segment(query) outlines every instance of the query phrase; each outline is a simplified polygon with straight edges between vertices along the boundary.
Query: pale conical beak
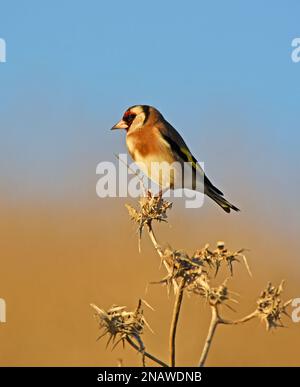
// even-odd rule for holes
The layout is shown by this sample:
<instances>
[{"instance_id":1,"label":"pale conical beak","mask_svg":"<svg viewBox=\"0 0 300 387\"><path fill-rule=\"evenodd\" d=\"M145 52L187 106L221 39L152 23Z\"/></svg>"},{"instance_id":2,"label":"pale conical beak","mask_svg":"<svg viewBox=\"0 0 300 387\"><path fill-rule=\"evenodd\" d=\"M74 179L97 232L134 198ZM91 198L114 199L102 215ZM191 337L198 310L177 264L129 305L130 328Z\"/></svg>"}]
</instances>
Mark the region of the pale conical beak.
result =
<instances>
[{"instance_id":1,"label":"pale conical beak","mask_svg":"<svg viewBox=\"0 0 300 387\"><path fill-rule=\"evenodd\" d=\"M111 128L111 130L120 129L127 129L128 127L128 125L122 118L118 123Z\"/></svg>"}]
</instances>

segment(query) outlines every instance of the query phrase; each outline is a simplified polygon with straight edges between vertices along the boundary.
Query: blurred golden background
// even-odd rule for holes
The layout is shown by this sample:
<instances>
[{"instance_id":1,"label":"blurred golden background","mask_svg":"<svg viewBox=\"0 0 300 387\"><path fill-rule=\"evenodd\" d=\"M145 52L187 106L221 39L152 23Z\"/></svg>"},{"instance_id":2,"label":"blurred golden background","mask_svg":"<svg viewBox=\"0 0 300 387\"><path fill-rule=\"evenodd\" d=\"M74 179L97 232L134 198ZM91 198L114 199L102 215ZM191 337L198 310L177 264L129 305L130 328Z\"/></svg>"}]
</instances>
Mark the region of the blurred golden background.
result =
<instances>
[{"instance_id":1,"label":"blurred golden background","mask_svg":"<svg viewBox=\"0 0 300 387\"><path fill-rule=\"evenodd\" d=\"M133 309L139 297L143 298L155 308L154 312L145 308L145 314L155 334L146 330L144 340L149 351L164 360L168 360L168 333L173 303L173 295L168 296L165 288L159 285L151 285L146 289L148 282L163 278L164 270L159 270L159 259L145 233L142 240L142 253L138 254L136 227L130 220L124 205L125 199L96 199L85 205L49 205L6 206L1 209L1 297L7 301L7 324L0 324L0 365L27 365L115 366L121 357L125 366L140 365L140 357L134 350L118 347L113 351L105 349L106 338L96 341L99 331L89 304L94 303L104 309L115 303ZM212 202L198 211L185 210L183 205L178 199L170 213L170 223L155 226L159 241L168 243L175 248L183 248L191 252L209 242L213 247L217 240L225 240L229 248L236 249L246 247L252 249L247 254L253 273L253 278L249 277L243 264L237 264L229 287L240 294L236 313L225 310L227 318L237 318L254 310L256 298L270 279L276 285L283 278L287 280L283 299L295 298L300 295L298 276L291 258L295 252L290 248L287 236L282 233L279 238L273 227L255 223L255 214L240 213L229 216L222 212ZM285 328L266 333L263 323L255 320L241 326L219 326L206 365L228 366L233 365L300 365L300 357L298 345L299 325L285 318ZM177 339L177 365L197 365L209 323L209 308L202 299L193 296L184 298ZM135 199L127 199L131 204L136 205Z\"/></svg>"}]
</instances>

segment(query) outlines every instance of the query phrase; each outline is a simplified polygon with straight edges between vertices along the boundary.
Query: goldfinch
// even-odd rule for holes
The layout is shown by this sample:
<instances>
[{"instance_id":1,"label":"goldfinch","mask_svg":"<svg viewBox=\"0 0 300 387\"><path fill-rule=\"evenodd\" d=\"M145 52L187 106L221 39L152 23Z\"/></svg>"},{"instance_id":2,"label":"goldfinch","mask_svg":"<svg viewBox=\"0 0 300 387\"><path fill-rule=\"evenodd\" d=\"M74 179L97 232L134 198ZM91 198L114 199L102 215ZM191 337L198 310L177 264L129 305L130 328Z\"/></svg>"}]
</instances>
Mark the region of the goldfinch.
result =
<instances>
[{"instance_id":1,"label":"goldfinch","mask_svg":"<svg viewBox=\"0 0 300 387\"><path fill-rule=\"evenodd\" d=\"M222 192L214 186L206 176L195 158L190 151L180 134L167 122L159 111L152 106L144 105L136 105L127 109L120 121L110 129L125 129L127 133L126 136L126 142L129 153L134 161L137 163L146 175L163 189L168 188L172 189L181 188L185 188L202 191L220 206L228 213L232 210L239 211L239 209L225 199ZM159 165L166 165L180 165L180 171L175 166L170 173L167 179L163 177ZM190 184L185 184L187 179L179 178L179 174L184 174L189 177Z\"/></svg>"}]
</instances>

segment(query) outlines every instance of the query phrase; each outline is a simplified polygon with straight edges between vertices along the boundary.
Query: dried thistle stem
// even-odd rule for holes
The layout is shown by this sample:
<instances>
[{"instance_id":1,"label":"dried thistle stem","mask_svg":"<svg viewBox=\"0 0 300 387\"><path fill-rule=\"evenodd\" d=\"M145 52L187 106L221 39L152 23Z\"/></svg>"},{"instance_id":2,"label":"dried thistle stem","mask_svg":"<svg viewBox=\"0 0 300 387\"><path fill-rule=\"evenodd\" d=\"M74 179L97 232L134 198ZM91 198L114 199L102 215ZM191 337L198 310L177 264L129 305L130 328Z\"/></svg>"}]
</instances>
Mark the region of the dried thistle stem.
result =
<instances>
[{"instance_id":1,"label":"dried thistle stem","mask_svg":"<svg viewBox=\"0 0 300 387\"><path fill-rule=\"evenodd\" d=\"M179 317L180 312L183 298L185 284L185 280L183 277L180 282L179 287L176 294L175 302L173 312L172 323L171 321L170 336L169 344L170 352L170 363L171 367L175 367L175 360L176 334Z\"/></svg>"},{"instance_id":2,"label":"dried thistle stem","mask_svg":"<svg viewBox=\"0 0 300 387\"><path fill-rule=\"evenodd\" d=\"M172 273L172 269L171 268L165 260L164 257L164 251L158 242L154 233L153 230L151 221L147 223L147 225L148 233L152 243L157 252L159 256L162 260L165 267L169 275L170 274ZM175 293L177 290L178 292L178 285L176 281L174 280L172 280Z\"/></svg>"},{"instance_id":3,"label":"dried thistle stem","mask_svg":"<svg viewBox=\"0 0 300 387\"><path fill-rule=\"evenodd\" d=\"M159 359L149 353L145 351L144 350L143 355L146 357L160 365L160 366L165 367L169 367L168 365ZM126 340L134 349L140 352L140 350L139 346L134 343L128 336L126 339Z\"/></svg>"},{"instance_id":4,"label":"dried thistle stem","mask_svg":"<svg viewBox=\"0 0 300 387\"><path fill-rule=\"evenodd\" d=\"M257 311L255 311L250 314L240 319L236 320L228 320L220 319L219 323L221 324L230 325L235 325L247 322L257 317L258 316Z\"/></svg>"},{"instance_id":5,"label":"dried thistle stem","mask_svg":"<svg viewBox=\"0 0 300 387\"><path fill-rule=\"evenodd\" d=\"M163 257L163 253L162 249L159 244L153 231L153 230L151 222L148 222L147 227L148 225L148 233L151 240L158 254L162 259Z\"/></svg>"},{"instance_id":6,"label":"dried thistle stem","mask_svg":"<svg viewBox=\"0 0 300 387\"><path fill-rule=\"evenodd\" d=\"M219 319L218 311L216 306L211 306L211 310L212 314L209 329L203 350L200 358L199 367L203 367L207 358L211 345L217 326L220 322L220 317Z\"/></svg>"},{"instance_id":7,"label":"dried thistle stem","mask_svg":"<svg viewBox=\"0 0 300 387\"><path fill-rule=\"evenodd\" d=\"M199 367L204 367L212 342L216 329L219 324L230 325L235 325L247 322L257 317L257 311L255 311L244 317L240 319L236 320L225 320L219 315L219 311L216 305L211 305L211 310L212 314L209 329L203 350L200 359L199 363Z\"/></svg>"}]
</instances>

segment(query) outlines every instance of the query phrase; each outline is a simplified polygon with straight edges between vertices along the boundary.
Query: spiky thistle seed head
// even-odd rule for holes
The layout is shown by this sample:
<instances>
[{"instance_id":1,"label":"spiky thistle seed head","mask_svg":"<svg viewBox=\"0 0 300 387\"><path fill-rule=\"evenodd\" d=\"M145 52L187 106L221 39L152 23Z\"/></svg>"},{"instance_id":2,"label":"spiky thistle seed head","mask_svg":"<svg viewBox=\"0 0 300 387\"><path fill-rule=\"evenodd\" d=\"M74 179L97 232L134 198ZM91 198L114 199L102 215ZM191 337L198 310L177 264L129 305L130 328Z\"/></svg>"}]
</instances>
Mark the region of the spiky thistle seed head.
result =
<instances>
[{"instance_id":1,"label":"spiky thistle seed head","mask_svg":"<svg viewBox=\"0 0 300 387\"><path fill-rule=\"evenodd\" d=\"M216 250L210 250L208 244L204 246L204 248L197 250L191 257L184 250L174 250L169 247L164 250L162 257L162 259L168 268L168 275L157 283L164 283L170 286L176 284L179 279L184 279L186 289L200 295L205 295L208 284L211 277L216 277L219 271L219 269L224 263L229 269L232 276L233 272L232 266L234 261L239 261L238 257L243 256L244 261L247 268L250 272L246 259L242 254L243 249L236 252L232 252L225 248L224 242L218 242ZM201 290L201 285L205 288Z\"/></svg>"},{"instance_id":2,"label":"spiky thistle seed head","mask_svg":"<svg viewBox=\"0 0 300 387\"><path fill-rule=\"evenodd\" d=\"M226 302L228 299L229 301L229 294L227 286L224 284L219 285L221 286L210 288L208 293L206 296L208 300L210 305L215 305L213 306L219 305Z\"/></svg>"},{"instance_id":3,"label":"spiky thistle seed head","mask_svg":"<svg viewBox=\"0 0 300 387\"><path fill-rule=\"evenodd\" d=\"M177 293L174 284L174 281L176 285L180 279L184 279L184 288L189 292L205 298L211 306L224 305L231 309L233 308L227 304L227 301L237 302L230 297L230 292L227 286L227 280L217 287L212 287L210 283L210 269L214 268L215 264L215 259L219 257L219 252L210 252L207 244L202 250L198 250L191 258L185 251L179 250L173 250L170 248L165 249L164 254L162 258L168 266L168 275L160 281L155 283L166 284L169 290L173 285L175 294ZM223 256L226 257L226 252L223 252ZM225 259L219 262L226 263Z\"/></svg>"},{"instance_id":4,"label":"spiky thistle seed head","mask_svg":"<svg viewBox=\"0 0 300 387\"><path fill-rule=\"evenodd\" d=\"M95 312L95 317L97 318L99 325L99 329L102 330L102 334L98 338L98 340L104 336L108 336L107 347L112 341L112 349L114 349L121 341L124 347L126 339L132 339L137 342L141 352L143 352L145 348L141 336L143 333L145 325L151 330L143 314L142 303L143 302L147 305L147 303L140 299L138 302L137 308L133 311L127 311L125 306L120 306L114 305L106 311L93 304L91 306Z\"/></svg>"},{"instance_id":5,"label":"spiky thistle seed head","mask_svg":"<svg viewBox=\"0 0 300 387\"><path fill-rule=\"evenodd\" d=\"M140 208L136 209L126 203L126 209L127 207L131 219L138 223L139 228L143 229L145 224L150 223L154 220L161 222L167 220L167 210L172 207L172 203L167 201L163 199L161 195L156 196L152 195L150 191L148 191L147 195L140 198L139 201L139 207Z\"/></svg>"},{"instance_id":6,"label":"spiky thistle seed head","mask_svg":"<svg viewBox=\"0 0 300 387\"><path fill-rule=\"evenodd\" d=\"M211 287L210 281L208 277L202 274L188 289L189 291L206 299L210 306L215 306L224 305L228 307L229 309L234 310L227 302L230 301L237 302L231 297L231 293L227 285L227 278L223 283L216 287Z\"/></svg>"},{"instance_id":7,"label":"spiky thistle seed head","mask_svg":"<svg viewBox=\"0 0 300 387\"><path fill-rule=\"evenodd\" d=\"M258 316L266 325L266 329L269 330L273 328L284 327L284 326L281 320L283 314L284 315L289 316L286 310L291 301L283 302L281 299L281 294L283 290L284 286L284 281L281 281L278 287L274 286L269 282L265 290L263 290L257 302L257 307L256 312Z\"/></svg>"},{"instance_id":8,"label":"spiky thistle seed head","mask_svg":"<svg viewBox=\"0 0 300 387\"><path fill-rule=\"evenodd\" d=\"M210 250L208 243L203 248L198 250L194 253L194 257L199 259L205 263L210 268L214 268L215 272L214 276L217 276L220 268L223 264L226 264L229 270L231 275L233 275L233 266L234 262L240 262L240 259L242 259L247 269L250 276L252 275L246 258L244 254L245 249L241 249L237 251L231 251L226 248L224 241L218 241L217 244L216 249Z\"/></svg>"}]
</instances>

